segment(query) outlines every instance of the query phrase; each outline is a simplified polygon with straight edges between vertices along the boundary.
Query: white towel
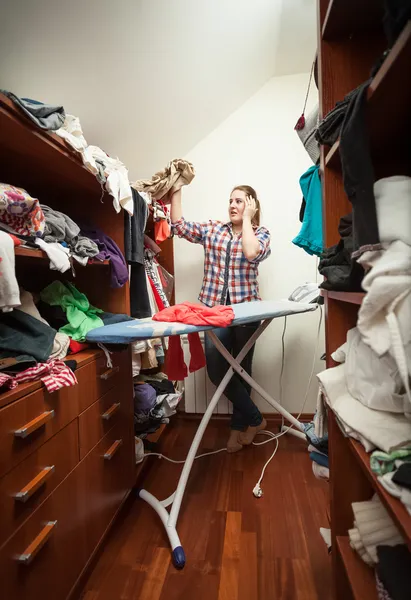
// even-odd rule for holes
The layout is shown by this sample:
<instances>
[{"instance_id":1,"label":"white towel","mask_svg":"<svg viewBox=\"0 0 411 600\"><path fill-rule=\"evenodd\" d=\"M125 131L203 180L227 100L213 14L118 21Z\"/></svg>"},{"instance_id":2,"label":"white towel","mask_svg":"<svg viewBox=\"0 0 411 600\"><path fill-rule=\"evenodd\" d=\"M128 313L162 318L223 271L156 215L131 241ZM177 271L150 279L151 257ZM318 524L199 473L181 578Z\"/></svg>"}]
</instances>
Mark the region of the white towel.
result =
<instances>
[{"instance_id":1,"label":"white towel","mask_svg":"<svg viewBox=\"0 0 411 600\"><path fill-rule=\"evenodd\" d=\"M50 260L50 269L59 271L63 273L70 269L71 265L70 266L69 255L70 251L58 243L48 243L41 239L36 239L36 243L48 256Z\"/></svg>"},{"instance_id":2,"label":"white towel","mask_svg":"<svg viewBox=\"0 0 411 600\"><path fill-rule=\"evenodd\" d=\"M395 471L394 471L378 477L378 480L381 484L390 494L399 499L404 505L410 515L411 515L411 490L401 486L392 481Z\"/></svg>"},{"instance_id":3,"label":"white towel","mask_svg":"<svg viewBox=\"0 0 411 600\"><path fill-rule=\"evenodd\" d=\"M388 453L402 446L411 444L411 422L402 415L378 411L368 408L352 397L348 392L345 379L345 367L344 364L324 371L317 376L326 401L336 415L345 432L350 436L360 441L368 452L377 447Z\"/></svg>"},{"instance_id":4,"label":"white towel","mask_svg":"<svg viewBox=\"0 0 411 600\"><path fill-rule=\"evenodd\" d=\"M9 312L20 305L19 287L17 281L15 271L15 258L14 243L10 235L0 230L0 310L4 312Z\"/></svg>"}]
</instances>

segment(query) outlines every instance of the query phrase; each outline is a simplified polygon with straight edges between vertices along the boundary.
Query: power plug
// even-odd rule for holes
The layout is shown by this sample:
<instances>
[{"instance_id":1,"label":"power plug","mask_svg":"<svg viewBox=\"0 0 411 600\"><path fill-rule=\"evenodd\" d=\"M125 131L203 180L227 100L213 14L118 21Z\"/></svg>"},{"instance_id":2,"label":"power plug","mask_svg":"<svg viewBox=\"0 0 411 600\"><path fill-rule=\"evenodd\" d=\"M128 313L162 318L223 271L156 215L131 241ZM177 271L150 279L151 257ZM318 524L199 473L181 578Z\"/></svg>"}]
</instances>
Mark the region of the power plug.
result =
<instances>
[{"instance_id":1,"label":"power plug","mask_svg":"<svg viewBox=\"0 0 411 600\"><path fill-rule=\"evenodd\" d=\"M256 484L256 485L253 490L253 495L257 498L261 498L263 495L263 491L261 487L260 488L260 484Z\"/></svg>"}]
</instances>

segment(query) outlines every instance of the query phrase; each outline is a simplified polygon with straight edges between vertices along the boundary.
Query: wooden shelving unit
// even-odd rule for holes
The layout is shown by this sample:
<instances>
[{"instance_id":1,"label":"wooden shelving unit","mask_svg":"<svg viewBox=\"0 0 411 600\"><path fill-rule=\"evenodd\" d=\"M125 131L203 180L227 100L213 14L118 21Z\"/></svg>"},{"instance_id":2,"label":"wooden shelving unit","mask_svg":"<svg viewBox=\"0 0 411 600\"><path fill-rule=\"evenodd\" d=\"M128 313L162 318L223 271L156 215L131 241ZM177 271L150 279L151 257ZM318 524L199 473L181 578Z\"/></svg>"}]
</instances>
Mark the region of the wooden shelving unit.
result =
<instances>
[{"instance_id":1,"label":"wooden shelving unit","mask_svg":"<svg viewBox=\"0 0 411 600\"><path fill-rule=\"evenodd\" d=\"M331 410L329 416L330 501L330 513L332 536L332 563L335 600L375 600L377 596L374 573L350 547L348 533L353 524L352 502L369 500L376 492L411 549L411 517L401 502L385 491L370 468L370 459L361 444L343 435ZM368 79L371 71L387 47L382 24L383 3L370 0L318 0L318 55L320 98L320 116L324 116L349 92ZM402 174L411 175L411 148L408 134L411 124L411 21L404 28L369 87L367 105L370 150L376 178ZM353 210L344 190L338 141L332 148L321 147L321 165L323 196L324 235L327 248L339 241L338 226L340 218ZM333 366L331 354L346 341L347 331L356 325L360 306L366 294L355 292L324 291L327 368Z\"/></svg>"},{"instance_id":2,"label":"wooden shelving unit","mask_svg":"<svg viewBox=\"0 0 411 600\"><path fill-rule=\"evenodd\" d=\"M402 32L371 84L368 91L370 141L373 155L378 160L382 152L384 157L384 149L391 144L391 152L398 152L403 153L404 148L400 142L403 124L408 118L409 107L411 106L411 87L402 86L402 78L405 71L410 68L411 60L411 21ZM341 164L339 150L339 141L337 141L328 152L325 159L325 165L330 168L341 169ZM393 94L391 90L401 88L403 93L399 95ZM396 119L387 118L387 115L396 114Z\"/></svg>"},{"instance_id":3,"label":"wooden shelving unit","mask_svg":"<svg viewBox=\"0 0 411 600\"><path fill-rule=\"evenodd\" d=\"M348 580L354 600L363 600L366 598L370 600L378 600L373 570L367 565L362 560L351 548L348 537L344 536L338 536L336 540L338 549Z\"/></svg>"},{"instance_id":4,"label":"wooden shelving unit","mask_svg":"<svg viewBox=\"0 0 411 600\"><path fill-rule=\"evenodd\" d=\"M30 259L41 260L45 260L49 261L47 254L40 249L31 248L25 247L15 247L15 255L20 257L24 257ZM92 259L88 261L87 266L96 266L94 265L103 266L109 266L111 262L107 260L101 261ZM80 267L83 266L79 263L75 262L75 265Z\"/></svg>"},{"instance_id":5,"label":"wooden shelving unit","mask_svg":"<svg viewBox=\"0 0 411 600\"><path fill-rule=\"evenodd\" d=\"M383 12L381 3L375 2L375 0L363 0L360 6L357 0L330 0L322 27L322 38L327 41L333 40L360 32L372 31L376 28L381 27Z\"/></svg>"},{"instance_id":6,"label":"wooden shelving unit","mask_svg":"<svg viewBox=\"0 0 411 600\"><path fill-rule=\"evenodd\" d=\"M361 305L362 302L365 295L365 293L359 292L343 292L335 291L321 290L321 295L322 297L352 304Z\"/></svg>"}]
</instances>

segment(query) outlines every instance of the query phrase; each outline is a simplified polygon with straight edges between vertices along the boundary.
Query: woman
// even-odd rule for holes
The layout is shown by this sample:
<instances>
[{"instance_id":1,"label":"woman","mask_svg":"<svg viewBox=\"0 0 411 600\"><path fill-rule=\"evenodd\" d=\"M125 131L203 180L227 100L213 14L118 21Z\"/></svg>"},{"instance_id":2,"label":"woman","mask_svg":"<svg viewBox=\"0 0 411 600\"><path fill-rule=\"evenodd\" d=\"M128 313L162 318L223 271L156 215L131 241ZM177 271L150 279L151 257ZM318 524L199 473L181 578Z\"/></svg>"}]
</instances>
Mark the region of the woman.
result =
<instances>
[{"instance_id":1,"label":"woman","mask_svg":"<svg viewBox=\"0 0 411 600\"><path fill-rule=\"evenodd\" d=\"M171 218L175 232L181 237L193 243L203 244L205 259L203 285L198 299L207 306L230 304L260 300L257 277L259 263L270 255L270 232L260 225L260 204L253 187L242 185L234 188L229 199L229 221L225 223L217 221L210 221L202 223L186 221L183 216L180 190L171 196ZM230 436L227 445L228 452L240 451L244 445L250 445L258 431L266 427L266 421L250 397L251 387L235 373L224 392L233 405ZM215 333L232 355L236 356L257 328L258 322L251 325L217 329ZM217 386L229 368L228 363L205 335L205 347L208 373L212 382ZM251 375L254 348L252 348L242 362L244 369Z\"/></svg>"}]
</instances>

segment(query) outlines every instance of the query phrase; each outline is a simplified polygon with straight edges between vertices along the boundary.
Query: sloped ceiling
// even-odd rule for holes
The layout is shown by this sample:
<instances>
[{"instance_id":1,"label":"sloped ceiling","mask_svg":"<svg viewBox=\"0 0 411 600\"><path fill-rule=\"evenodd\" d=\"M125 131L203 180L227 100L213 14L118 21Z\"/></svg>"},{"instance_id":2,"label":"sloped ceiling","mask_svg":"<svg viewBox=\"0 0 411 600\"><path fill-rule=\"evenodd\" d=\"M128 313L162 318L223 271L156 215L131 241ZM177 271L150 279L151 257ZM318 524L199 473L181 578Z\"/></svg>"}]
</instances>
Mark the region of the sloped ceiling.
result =
<instances>
[{"instance_id":1,"label":"sloped ceiling","mask_svg":"<svg viewBox=\"0 0 411 600\"><path fill-rule=\"evenodd\" d=\"M149 176L172 158L184 155L273 76L309 71L315 50L315 0L74 0L63 2L52 0L14 0L2 4L0 11L0 88L12 90L18 95L64 105L66 112L79 116L87 142L100 146L110 154L118 156L128 166L132 178Z\"/></svg>"}]
</instances>

